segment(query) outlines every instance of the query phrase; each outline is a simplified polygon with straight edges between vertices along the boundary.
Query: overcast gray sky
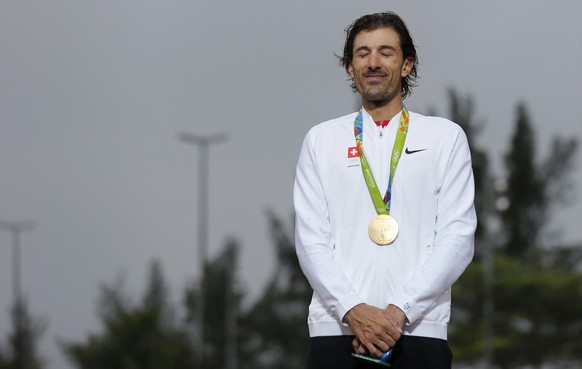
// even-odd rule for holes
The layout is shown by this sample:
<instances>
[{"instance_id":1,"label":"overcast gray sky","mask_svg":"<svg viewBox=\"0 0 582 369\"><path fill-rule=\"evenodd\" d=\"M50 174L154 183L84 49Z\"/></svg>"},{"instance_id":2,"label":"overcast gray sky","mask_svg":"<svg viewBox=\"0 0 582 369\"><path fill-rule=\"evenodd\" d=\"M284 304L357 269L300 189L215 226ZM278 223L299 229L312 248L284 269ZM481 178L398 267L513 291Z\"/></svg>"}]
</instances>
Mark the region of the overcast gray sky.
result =
<instances>
[{"instance_id":1,"label":"overcast gray sky","mask_svg":"<svg viewBox=\"0 0 582 369\"><path fill-rule=\"evenodd\" d=\"M176 302L187 281L198 276L196 233L197 148L178 142L177 133L183 131L201 134L227 132L229 141L211 148L210 256L216 255L229 237L240 240L242 248L239 276L254 297L274 270L265 209L271 208L280 216L290 220L294 167L303 136L313 124L354 111L355 99L333 53L342 51L345 27L361 14L386 10L396 10L408 23L420 56L420 84L407 101L408 109L422 113L432 108L446 116L448 86L475 97L477 117L484 123L478 144L488 148L498 175L513 127L516 102L526 101L537 133L537 160L544 159L551 136L582 137L582 22L582 4L579 0L486 2L480 1L375 1L339 2L334 0L281 2L252 0L239 2L122 0L79 1L75 0L7 0L0 2L0 219L11 221L34 220L36 228L22 236L22 285L33 313L46 318L49 327L42 339L41 353L50 361L50 369L69 368L54 339L80 340L99 327L95 316L99 282L111 283L124 270L127 289L135 298L141 293L148 264L154 258L161 260ZM580 152L572 179L575 183L575 202L550 220L565 241L582 241L582 195L582 166ZM0 232L0 340L6 338L11 292L10 238L6 232Z\"/></svg>"}]
</instances>

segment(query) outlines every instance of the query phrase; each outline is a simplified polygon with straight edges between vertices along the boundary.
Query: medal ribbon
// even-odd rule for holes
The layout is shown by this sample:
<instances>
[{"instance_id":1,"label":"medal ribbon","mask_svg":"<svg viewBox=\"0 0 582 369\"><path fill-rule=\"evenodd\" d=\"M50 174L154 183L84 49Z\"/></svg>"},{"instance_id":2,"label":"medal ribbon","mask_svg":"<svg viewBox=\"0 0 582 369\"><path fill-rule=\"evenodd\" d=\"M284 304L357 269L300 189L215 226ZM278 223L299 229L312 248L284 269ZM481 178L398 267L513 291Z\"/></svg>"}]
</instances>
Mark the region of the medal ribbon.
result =
<instances>
[{"instance_id":1,"label":"medal ribbon","mask_svg":"<svg viewBox=\"0 0 582 369\"><path fill-rule=\"evenodd\" d=\"M409 121L409 114L404 104L402 111L391 157L389 179L388 187L384 198L382 198L371 169L363 149L363 134L362 111L359 112L354 122L354 133L360 156L361 166L364 178L378 216L382 214L390 215L391 197L393 179L404 145L407 134Z\"/></svg>"}]
</instances>

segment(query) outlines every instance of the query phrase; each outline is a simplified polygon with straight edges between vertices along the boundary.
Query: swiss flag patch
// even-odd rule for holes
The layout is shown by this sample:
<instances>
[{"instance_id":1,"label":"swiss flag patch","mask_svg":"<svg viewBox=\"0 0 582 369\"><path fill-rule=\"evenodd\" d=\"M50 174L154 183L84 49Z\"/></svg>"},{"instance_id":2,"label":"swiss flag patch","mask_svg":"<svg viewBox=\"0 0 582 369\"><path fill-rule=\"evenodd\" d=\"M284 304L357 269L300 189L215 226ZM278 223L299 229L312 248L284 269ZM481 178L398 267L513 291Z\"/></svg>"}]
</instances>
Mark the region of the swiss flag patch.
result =
<instances>
[{"instance_id":1,"label":"swiss flag patch","mask_svg":"<svg viewBox=\"0 0 582 369\"><path fill-rule=\"evenodd\" d=\"M360 156L359 151L357 146L353 146L355 147L349 147L348 150L348 158L355 158Z\"/></svg>"}]
</instances>

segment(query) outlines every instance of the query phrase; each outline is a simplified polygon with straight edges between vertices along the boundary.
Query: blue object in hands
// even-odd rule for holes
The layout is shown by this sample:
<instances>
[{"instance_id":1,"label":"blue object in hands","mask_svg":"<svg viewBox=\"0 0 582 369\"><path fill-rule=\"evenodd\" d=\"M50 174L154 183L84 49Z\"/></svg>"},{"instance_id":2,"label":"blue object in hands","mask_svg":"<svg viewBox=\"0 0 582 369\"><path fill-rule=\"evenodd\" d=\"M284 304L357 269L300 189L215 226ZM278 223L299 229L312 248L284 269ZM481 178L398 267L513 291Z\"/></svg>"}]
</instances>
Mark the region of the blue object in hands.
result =
<instances>
[{"instance_id":1,"label":"blue object in hands","mask_svg":"<svg viewBox=\"0 0 582 369\"><path fill-rule=\"evenodd\" d=\"M380 358L381 361L388 361L392 355L392 349L389 349L388 351L383 354Z\"/></svg>"}]
</instances>

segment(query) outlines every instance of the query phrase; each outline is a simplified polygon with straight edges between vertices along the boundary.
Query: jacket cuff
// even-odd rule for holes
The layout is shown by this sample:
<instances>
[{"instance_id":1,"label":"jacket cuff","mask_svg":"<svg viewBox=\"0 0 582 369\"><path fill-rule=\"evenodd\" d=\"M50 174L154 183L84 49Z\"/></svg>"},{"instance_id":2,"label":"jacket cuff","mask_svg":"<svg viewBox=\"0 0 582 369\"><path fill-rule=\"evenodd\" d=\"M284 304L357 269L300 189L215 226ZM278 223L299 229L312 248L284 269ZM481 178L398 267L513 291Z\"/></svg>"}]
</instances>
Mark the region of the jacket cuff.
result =
<instances>
[{"instance_id":1,"label":"jacket cuff","mask_svg":"<svg viewBox=\"0 0 582 369\"><path fill-rule=\"evenodd\" d=\"M395 300L391 301L391 304L396 306L404 312L407 318L406 325L413 324L413 323L423 315L419 308L415 300L410 296L404 295L400 295Z\"/></svg>"}]
</instances>

